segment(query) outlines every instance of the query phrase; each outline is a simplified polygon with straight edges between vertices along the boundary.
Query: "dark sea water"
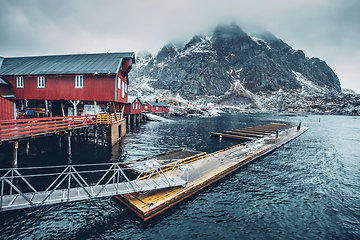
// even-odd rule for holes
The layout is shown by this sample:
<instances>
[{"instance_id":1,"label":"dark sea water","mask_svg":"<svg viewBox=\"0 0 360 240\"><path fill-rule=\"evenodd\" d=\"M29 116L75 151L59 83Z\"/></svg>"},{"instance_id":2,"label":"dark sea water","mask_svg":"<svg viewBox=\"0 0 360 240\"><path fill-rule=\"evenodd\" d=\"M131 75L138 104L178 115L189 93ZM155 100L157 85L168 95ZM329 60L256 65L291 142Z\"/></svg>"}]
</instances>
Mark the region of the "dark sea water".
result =
<instances>
[{"instance_id":1,"label":"dark sea water","mask_svg":"<svg viewBox=\"0 0 360 240\"><path fill-rule=\"evenodd\" d=\"M211 152L237 144L236 140L219 139L210 136L210 132L226 130L275 122L306 125L311 128L299 137L271 153L246 165L239 170L145 223L130 210L113 197L33 208L0 213L0 239L199 239L360 239L360 117L338 116L285 116L266 114L227 114L212 118L174 118L170 121L160 122L147 122L130 129L124 141L114 146L95 146L79 139L73 143L74 150L70 160L67 156L65 147L60 150L55 139L34 140L32 151L43 154L27 158L22 154L19 158L19 167L24 166L56 165L120 161L125 161L183 147L193 150ZM3 153L0 163L6 166L9 162Z\"/></svg>"}]
</instances>

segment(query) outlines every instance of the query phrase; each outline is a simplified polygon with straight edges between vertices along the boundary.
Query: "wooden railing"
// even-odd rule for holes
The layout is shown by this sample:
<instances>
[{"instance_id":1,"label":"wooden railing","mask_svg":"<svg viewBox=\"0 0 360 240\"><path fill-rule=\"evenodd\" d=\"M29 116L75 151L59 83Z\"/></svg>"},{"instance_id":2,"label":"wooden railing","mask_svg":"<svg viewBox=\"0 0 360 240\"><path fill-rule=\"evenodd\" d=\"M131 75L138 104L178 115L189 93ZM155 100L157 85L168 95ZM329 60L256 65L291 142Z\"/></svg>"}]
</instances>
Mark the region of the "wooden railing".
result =
<instances>
[{"instance_id":1,"label":"wooden railing","mask_svg":"<svg viewBox=\"0 0 360 240\"><path fill-rule=\"evenodd\" d=\"M13 140L46 134L75 129L97 124L97 115L87 115L85 116L72 116L62 117L40 118L25 119L13 120L8 120L0 121L0 141L4 141Z\"/></svg>"},{"instance_id":2,"label":"wooden railing","mask_svg":"<svg viewBox=\"0 0 360 240\"><path fill-rule=\"evenodd\" d=\"M116 113L116 118L114 113L111 114L105 113L103 114L98 114L97 117L97 124L111 124L116 122L122 119L122 114L120 113Z\"/></svg>"}]
</instances>

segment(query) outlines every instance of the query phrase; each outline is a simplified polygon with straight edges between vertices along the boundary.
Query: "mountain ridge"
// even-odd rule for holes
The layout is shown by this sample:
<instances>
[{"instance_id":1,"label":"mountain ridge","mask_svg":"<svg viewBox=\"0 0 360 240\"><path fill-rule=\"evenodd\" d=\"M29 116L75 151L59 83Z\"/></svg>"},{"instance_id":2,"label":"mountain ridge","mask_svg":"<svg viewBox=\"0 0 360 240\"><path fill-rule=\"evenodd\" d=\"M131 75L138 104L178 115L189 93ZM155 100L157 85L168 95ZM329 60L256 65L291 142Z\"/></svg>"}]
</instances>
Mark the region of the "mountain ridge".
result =
<instances>
[{"instance_id":1,"label":"mountain ridge","mask_svg":"<svg viewBox=\"0 0 360 240\"><path fill-rule=\"evenodd\" d=\"M261 110L286 109L293 111L300 108L275 101L269 102L269 97L281 94L291 94L287 97L301 101L314 95L324 96L337 95L341 94L341 84L335 73L324 61L314 57L308 58L302 50L296 50L269 32L264 32L251 35L247 34L235 23L218 25L211 36L195 35L185 46L180 46L170 43L166 45L154 56L149 54L139 58L138 63L131 73L132 85L130 89L130 94L149 98L176 97L203 104L209 103L234 105L245 109L256 108ZM263 104L265 102L271 105Z\"/></svg>"}]
</instances>

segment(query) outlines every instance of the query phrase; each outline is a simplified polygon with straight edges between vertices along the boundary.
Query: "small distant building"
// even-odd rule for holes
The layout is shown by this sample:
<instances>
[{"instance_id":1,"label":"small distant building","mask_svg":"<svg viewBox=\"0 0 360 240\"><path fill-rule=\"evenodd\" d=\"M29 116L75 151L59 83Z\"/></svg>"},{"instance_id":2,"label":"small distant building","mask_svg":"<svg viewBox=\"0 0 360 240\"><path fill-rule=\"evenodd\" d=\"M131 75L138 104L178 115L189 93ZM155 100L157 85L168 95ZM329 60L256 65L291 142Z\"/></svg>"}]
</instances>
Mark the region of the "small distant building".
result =
<instances>
[{"instance_id":1,"label":"small distant building","mask_svg":"<svg viewBox=\"0 0 360 240\"><path fill-rule=\"evenodd\" d=\"M145 106L144 107L147 112L154 113L168 113L170 109L170 107L167 103L163 102L159 102L157 99L155 102L151 101L147 101Z\"/></svg>"},{"instance_id":2,"label":"small distant building","mask_svg":"<svg viewBox=\"0 0 360 240\"><path fill-rule=\"evenodd\" d=\"M127 103L124 109L124 114L141 114L143 111L143 106L147 104L146 103L142 101L139 97L130 97L129 95L128 100L128 105Z\"/></svg>"}]
</instances>

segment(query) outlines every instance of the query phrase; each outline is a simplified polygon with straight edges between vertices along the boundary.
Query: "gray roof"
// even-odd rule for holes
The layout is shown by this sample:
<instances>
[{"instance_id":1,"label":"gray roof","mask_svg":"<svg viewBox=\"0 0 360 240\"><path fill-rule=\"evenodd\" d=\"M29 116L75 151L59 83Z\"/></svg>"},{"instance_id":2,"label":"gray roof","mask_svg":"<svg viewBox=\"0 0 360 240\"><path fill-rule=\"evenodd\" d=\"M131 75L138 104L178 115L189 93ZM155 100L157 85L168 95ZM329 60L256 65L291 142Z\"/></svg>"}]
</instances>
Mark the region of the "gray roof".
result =
<instances>
[{"instance_id":1,"label":"gray roof","mask_svg":"<svg viewBox=\"0 0 360 240\"><path fill-rule=\"evenodd\" d=\"M152 106L165 107L169 107L169 105L164 102L157 102L147 101L147 103L148 103Z\"/></svg>"},{"instance_id":2,"label":"gray roof","mask_svg":"<svg viewBox=\"0 0 360 240\"><path fill-rule=\"evenodd\" d=\"M7 80L0 78L0 84L9 85L11 85Z\"/></svg>"},{"instance_id":3,"label":"gray roof","mask_svg":"<svg viewBox=\"0 0 360 240\"><path fill-rule=\"evenodd\" d=\"M16 57L4 58L1 66L0 67L0 76L15 75L42 75L49 74L47 75L56 74L94 74L95 72L99 73L117 73L118 70L123 59L132 59L135 64L135 52L125 52L123 53L109 53L87 54L60 55L44 56L22 57Z\"/></svg>"}]
</instances>

